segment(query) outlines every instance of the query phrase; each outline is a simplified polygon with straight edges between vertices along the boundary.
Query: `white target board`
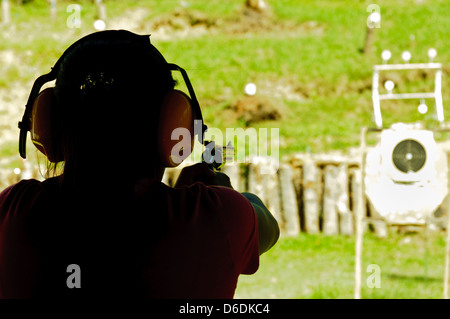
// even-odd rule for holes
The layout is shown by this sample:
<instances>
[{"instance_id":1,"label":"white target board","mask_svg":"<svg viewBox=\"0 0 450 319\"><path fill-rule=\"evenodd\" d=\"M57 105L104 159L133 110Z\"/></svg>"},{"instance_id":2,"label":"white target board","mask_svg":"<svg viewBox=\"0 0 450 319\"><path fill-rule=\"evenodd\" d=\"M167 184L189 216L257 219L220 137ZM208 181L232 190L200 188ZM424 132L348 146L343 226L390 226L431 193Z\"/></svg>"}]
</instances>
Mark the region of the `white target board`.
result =
<instances>
[{"instance_id":1,"label":"white target board","mask_svg":"<svg viewBox=\"0 0 450 319\"><path fill-rule=\"evenodd\" d=\"M426 220L441 204L447 194L447 161L445 152L439 148L433 136L433 132L428 130L411 128L406 125L399 125L382 131L380 141L377 146L367 153L365 175L365 192L375 211L374 214L384 218L389 224L425 224Z\"/></svg>"}]
</instances>

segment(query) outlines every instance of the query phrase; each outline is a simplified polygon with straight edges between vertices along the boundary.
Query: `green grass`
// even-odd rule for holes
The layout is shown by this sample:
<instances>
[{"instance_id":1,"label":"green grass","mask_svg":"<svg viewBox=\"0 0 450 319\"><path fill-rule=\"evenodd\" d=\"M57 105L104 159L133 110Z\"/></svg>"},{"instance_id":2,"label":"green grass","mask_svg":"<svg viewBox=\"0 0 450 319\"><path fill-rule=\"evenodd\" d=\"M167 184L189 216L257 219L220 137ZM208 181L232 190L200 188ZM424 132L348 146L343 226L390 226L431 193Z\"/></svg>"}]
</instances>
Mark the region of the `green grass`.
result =
<instances>
[{"instance_id":1,"label":"green grass","mask_svg":"<svg viewBox=\"0 0 450 319\"><path fill-rule=\"evenodd\" d=\"M450 52L447 39L450 34L450 22L447 18L450 6L446 1L429 1L424 4L418 4L413 1L379 1L382 17L381 28L376 30L373 52L365 57L359 51L363 44L368 1L308 1L285 0L269 2L273 9L273 20L301 25L313 21L322 31L315 33L305 28L295 32L282 32L242 34L234 35L225 32L209 36L162 41L155 38L154 42L170 61L176 62L186 68L191 76L210 126L235 125L240 123L223 123L219 113L228 105L243 95L243 87L248 82L253 81L259 84L276 79L288 79L294 89L308 94L304 101L293 101L281 98L276 99L276 103L287 110L283 118L274 124L281 128L287 142L283 149L284 153L307 150L321 151L357 145L360 126L371 125L370 79L372 64L380 62L379 54L384 49L390 49L398 62L402 50L411 50L414 61L426 60L426 50L433 45L438 51L438 61L445 63L445 75L447 75ZM67 46L83 34L93 31L91 25L96 15L94 6L91 1L78 1L82 6L83 27L79 30L69 30L65 24L68 15L65 11L67 5L74 1L59 1L58 17L56 21L49 21L48 7L45 0L36 0L29 4L19 7L13 3L13 18L18 32L24 36L0 41L0 49L12 49L22 58L24 66L33 66L34 72L23 72L15 67L10 67L0 81L0 85L5 87L9 81L30 81L38 74L47 70ZM116 1L106 1L109 17L118 16L126 10L142 6L149 10L148 19L171 12L178 7L178 1ZM213 19L221 19L226 22L241 11L243 0L221 1L192 0L188 9L202 12ZM387 108L386 124L404 119L414 121L419 119L414 105L409 112L401 112L406 107ZM399 77L400 87L410 89L415 87L414 81L402 83L405 78ZM444 102L449 100L450 94L444 81ZM24 56L23 52L29 50L34 53L30 56Z\"/></svg>"},{"instance_id":2,"label":"green grass","mask_svg":"<svg viewBox=\"0 0 450 319\"><path fill-rule=\"evenodd\" d=\"M242 96L245 83L254 82L261 88L260 98L270 100L283 112L281 120L252 124L256 127L280 127L280 155L306 151L319 152L358 146L361 126L372 125L371 80L373 64L381 62L380 54L383 49L391 49L393 56L392 61L400 62L400 55L403 50L411 50L414 62L427 60L426 52L429 47L435 47L439 53L436 60L444 64L443 94L445 113L449 111L450 92L448 86L450 51L449 43L450 23L447 14L450 10L450 2L443 0L436 0L419 3L415 1L378 1L382 17L381 28L375 30L373 51L366 55L361 54L366 30L367 6L372 1L328 1L268 0L273 12L272 19L274 25L284 24L292 27L271 32L229 33L226 26L241 13L244 0L217 1L190 0L188 10L202 13L211 19L220 20L224 28L213 35L166 40L153 37L152 41L163 53L169 61L177 63L187 70L195 88L209 126L221 129L244 125L240 121L224 115L227 108ZM45 0L36 0L20 7L11 1L14 26L3 27L0 36L0 50L12 50L20 62L6 67L0 78L0 88L8 90L10 83L19 82L29 86L32 80L49 69L68 46L83 35L94 31L91 24L96 18L96 11L92 1L58 0L58 15L55 21L50 20L48 4ZM157 17L170 14L179 7L179 0L159 1L153 0L139 1L112 0L105 1L109 18L117 17L134 8L145 7L148 13L145 23ZM419 100L411 103L382 103L382 109L386 126L398 121L424 121L432 125L432 115L420 116L416 110ZM424 86L417 80L414 74L393 74L382 79L393 79L399 91L428 88L433 84L432 75L427 75ZM66 6L73 3L80 3L82 7L81 17L83 22L81 29L69 29L66 25L67 16ZM276 83L287 86L302 98L293 100L280 93ZM434 105L427 100L431 112ZM18 101L18 105L23 105L24 101Z\"/></svg>"},{"instance_id":3,"label":"green grass","mask_svg":"<svg viewBox=\"0 0 450 319\"><path fill-rule=\"evenodd\" d=\"M315 235L302 234L294 238L283 238L268 252L261 256L259 269L255 275L240 275L235 298L295 298L308 299L337 298L342 299L353 298L355 237ZM422 233L410 234L403 234L393 233L387 238L383 239L377 238L370 234L365 234L363 245L362 298L385 299L415 299L442 298L443 290L443 279L445 240L444 232L430 234L427 241ZM374 263L380 267L380 288L370 288L366 282L373 273L368 266Z\"/></svg>"}]
</instances>

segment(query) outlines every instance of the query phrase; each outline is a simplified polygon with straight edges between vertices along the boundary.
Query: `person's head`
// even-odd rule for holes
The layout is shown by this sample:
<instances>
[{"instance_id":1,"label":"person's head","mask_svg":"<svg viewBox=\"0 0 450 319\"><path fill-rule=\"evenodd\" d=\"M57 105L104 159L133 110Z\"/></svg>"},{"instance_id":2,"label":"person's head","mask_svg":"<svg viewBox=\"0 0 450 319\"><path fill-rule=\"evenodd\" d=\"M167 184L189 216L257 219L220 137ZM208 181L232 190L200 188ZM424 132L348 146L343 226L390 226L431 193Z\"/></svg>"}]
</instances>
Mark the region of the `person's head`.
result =
<instances>
[{"instance_id":1,"label":"person's head","mask_svg":"<svg viewBox=\"0 0 450 319\"><path fill-rule=\"evenodd\" d=\"M68 178L87 175L98 176L112 175L116 177L133 178L150 174L152 170L159 168L156 140L157 133L159 109L167 92L174 88L174 80L165 60L151 44L148 36L141 36L124 30L119 31L105 31L92 34L86 37L63 57L56 80L54 92L57 109L59 139L64 158L64 176Z\"/></svg>"}]
</instances>

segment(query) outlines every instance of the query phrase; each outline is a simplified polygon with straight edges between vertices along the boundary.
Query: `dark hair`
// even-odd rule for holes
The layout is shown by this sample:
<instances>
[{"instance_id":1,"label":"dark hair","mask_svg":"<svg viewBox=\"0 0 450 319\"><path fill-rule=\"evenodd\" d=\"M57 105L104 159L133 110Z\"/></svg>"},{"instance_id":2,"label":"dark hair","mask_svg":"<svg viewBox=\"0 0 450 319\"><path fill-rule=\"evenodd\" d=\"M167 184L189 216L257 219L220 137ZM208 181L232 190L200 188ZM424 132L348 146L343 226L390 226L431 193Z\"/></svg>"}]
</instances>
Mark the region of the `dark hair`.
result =
<instances>
[{"instance_id":1,"label":"dark hair","mask_svg":"<svg viewBox=\"0 0 450 319\"><path fill-rule=\"evenodd\" d=\"M89 175L105 177L112 174L115 178L128 179L144 174L146 169L157 164L156 142L159 110L166 93L174 87L175 83L167 64L160 54L150 43L149 37L137 35L127 31L104 31L94 34L68 51L63 58L56 78L55 95L58 111L60 139L64 155L64 180L73 184ZM97 166L96 170L92 171L92 166Z\"/></svg>"}]
</instances>

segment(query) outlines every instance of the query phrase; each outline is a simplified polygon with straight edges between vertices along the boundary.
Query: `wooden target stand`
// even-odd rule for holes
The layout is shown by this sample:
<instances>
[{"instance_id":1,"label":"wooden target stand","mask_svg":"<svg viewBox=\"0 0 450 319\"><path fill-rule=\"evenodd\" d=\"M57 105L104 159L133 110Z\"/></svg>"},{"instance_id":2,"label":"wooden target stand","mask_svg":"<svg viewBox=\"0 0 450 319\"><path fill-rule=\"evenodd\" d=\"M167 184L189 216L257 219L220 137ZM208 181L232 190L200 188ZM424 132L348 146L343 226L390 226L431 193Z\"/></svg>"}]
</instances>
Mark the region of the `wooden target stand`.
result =
<instances>
[{"instance_id":1,"label":"wooden target stand","mask_svg":"<svg viewBox=\"0 0 450 319\"><path fill-rule=\"evenodd\" d=\"M364 127L361 131L360 142L361 151L360 152L361 157L360 174L361 182L360 180L358 193L360 197L357 202L356 213L356 223L355 258L354 299L361 299L362 277L363 236L364 237L365 222L371 220L366 215L365 177L367 148L366 139L367 133L372 132L381 132L383 129ZM450 263L450 204L449 202L447 214L446 236L445 259L443 289L443 298L448 300L449 296ZM445 200L450 201L450 194L448 194ZM450 131L450 127L449 129L439 129L439 131ZM427 220L424 227L428 227L429 224ZM448 153L447 154L448 162L450 158ZM449 177L449 184L450 182L450 175Z\"/></svg>"},{"instance_id":2,"label":"wooden target stand","mask_svg":"<svg viewBox=\"0 0 450 319\"><path fill-rule=\"evenodd\" d=\"M444 115L441 89L442 69L442 64L429 62L431 63L399 64L391 64L375 65L372 80L372 97L374 113L374 119L377 127L363 127L361 131L360 140L360 151L361 161L360 169L359 198L356 209L356 217L355 263L354 296L355 299L361 299L362 277L362 261L363 249L364 225L367 220L366 213L365 178L367 147L366 139L368 132L381 132L383 127L380 104L381 100L418 99L434 99L436 107L436 118L440 124L440 128L433 131L438 132L449 132L450 128L444 126ZM391 87L388 94L379 94L379 73L383 71L391 71L394 70L435 70L435 86L433 92L417 93L406 93L394 94ZM445 258L443 288L443 298L448 300L449 296L450 262L450 194L447 194L447 216L446 235ZM450 154L447 154L448 170L448 175L450 171ZM424 225L428 228L429 217ZM450 176L448 176L448 187L450 188Z\"/></svg>"}]
</instances>

